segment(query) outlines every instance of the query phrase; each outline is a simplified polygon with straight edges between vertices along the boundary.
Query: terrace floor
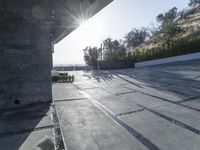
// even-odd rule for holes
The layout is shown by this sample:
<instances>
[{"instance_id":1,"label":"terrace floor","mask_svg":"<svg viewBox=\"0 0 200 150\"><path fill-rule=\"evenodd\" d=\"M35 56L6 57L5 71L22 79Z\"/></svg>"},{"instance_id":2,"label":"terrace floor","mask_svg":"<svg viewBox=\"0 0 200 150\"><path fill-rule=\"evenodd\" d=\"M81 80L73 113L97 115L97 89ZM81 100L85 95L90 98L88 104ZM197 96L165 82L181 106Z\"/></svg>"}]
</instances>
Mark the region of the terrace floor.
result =
<instances>
[{"instance_id":1,"label":"terrace floor","mask_svg":"<svg viewBox=\"0 0 200 150\"><path fill-rule=\"evenodd\" d=\"M200 150L200 64L200 60L141 68L100 71L86 71L68 72L75 75L75 83L59 83L53 84L53 98L58 114L62 133L65 144L68 150L143 150L147 149L154 150Z\"/></svg>"}]
</instances>

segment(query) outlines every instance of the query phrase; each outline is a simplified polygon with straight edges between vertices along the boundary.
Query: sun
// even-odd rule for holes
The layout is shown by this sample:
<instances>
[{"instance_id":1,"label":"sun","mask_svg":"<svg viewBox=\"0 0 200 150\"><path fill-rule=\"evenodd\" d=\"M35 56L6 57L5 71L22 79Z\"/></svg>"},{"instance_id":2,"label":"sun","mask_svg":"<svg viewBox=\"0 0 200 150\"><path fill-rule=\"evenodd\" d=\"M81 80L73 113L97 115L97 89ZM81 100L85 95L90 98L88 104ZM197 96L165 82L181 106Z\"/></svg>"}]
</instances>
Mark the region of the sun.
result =
<instances>
[{"instance_id":1,"label":"sun","mask_svg":"<svg viewBox=\"0 0 200 150\"><path fill-rule=\"evenodd\" d=\"M92 18L86 21L87 20L80 20L79 26L74 32L74 34L76 34L78 38L76 39L79 40L84 41L90 45L87 46L92 45L96 45L97 47L97 44L93 42L99 39L99 41L102 36L104 32L104 25L102 21L97 17L92 17Z\"/></svg>"}]
</instances>

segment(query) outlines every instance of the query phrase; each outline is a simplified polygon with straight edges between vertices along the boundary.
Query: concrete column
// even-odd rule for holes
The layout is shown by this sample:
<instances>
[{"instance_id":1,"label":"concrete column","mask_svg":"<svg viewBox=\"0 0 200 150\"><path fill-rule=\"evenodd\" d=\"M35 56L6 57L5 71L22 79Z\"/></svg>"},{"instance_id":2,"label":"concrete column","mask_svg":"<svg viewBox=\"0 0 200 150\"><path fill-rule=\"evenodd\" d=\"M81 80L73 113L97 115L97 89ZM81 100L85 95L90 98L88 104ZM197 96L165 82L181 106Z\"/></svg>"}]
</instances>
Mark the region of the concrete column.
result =
<instances>
[{"instance_id":1,"label":"concrete column","mask_svg":"<svg viewBox=\"0 0 200 150\"><path fill-rule=\"evenodd\" d=\"M51 101L52 97L51 84L51 77L52 55L49 28L44 28L40 26L37 26L29 28L29 25L23 24L16 32L11 34L7 32L4 33L1 40L0 49L0 109L4 108L8 108L20 106L33 103L42 102L46 102Z\"/></svg>"},{"instance_id":2,"label":"concrete column","mask_svg":"<svg viewBox=\"0 0 200 150\"><path fill-rule=\"evenodd\" d=\"M0 1L0 11L4 13L0 21L0 110L2 109L16 107L34 103L43 102L48 102L52 100L51 78L52 56L52 46L50 36L50 23L48 19L48 7L47 3L41 4L37 1L33 4L24 0L22 1Z\"/></svg>"}]
</instances>

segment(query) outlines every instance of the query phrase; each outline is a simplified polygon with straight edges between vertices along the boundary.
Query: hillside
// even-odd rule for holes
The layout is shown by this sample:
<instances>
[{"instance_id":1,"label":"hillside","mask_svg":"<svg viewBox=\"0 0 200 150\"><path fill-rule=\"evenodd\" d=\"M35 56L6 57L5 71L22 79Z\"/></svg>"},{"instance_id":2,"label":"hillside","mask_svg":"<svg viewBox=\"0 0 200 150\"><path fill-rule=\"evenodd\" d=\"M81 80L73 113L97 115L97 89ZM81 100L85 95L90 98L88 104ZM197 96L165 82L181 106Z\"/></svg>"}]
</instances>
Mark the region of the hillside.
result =
<instances>
[{"instance_id":1,"label":"hillside","mask_svg":"<svg viewBox=\"0 0 200 150\"><path fill-rule=\"evenodd\" d=\"M182 30L183 29L184 32L178 36L177 40L180 39L184 40L189 39L194 36L196 35L199 36L200 34L200 5L197 6L190 9L184 10L183 11L182 15L178 18L176 19L176 23L177 21L179 28L180 26ZM155 48L157 48L159 44L160 45L164 43L161 40L158 44L158 42L155 42L154 38L153 38L148 41L147 41L139 46L131 50L128 51L131 52L140 51ZM199 49L200 51L200 48Z\"/></svg>"}]
</instances>

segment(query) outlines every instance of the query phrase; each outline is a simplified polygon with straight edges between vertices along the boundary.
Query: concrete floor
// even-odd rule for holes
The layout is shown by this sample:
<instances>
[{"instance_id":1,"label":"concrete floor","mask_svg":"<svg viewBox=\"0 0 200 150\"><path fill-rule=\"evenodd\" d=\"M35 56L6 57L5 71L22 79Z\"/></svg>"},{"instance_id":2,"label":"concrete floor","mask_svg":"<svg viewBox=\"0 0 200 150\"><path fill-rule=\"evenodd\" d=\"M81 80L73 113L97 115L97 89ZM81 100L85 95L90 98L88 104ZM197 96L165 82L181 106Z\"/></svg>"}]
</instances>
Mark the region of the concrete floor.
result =
<instances>
[{"instance_id":1,"label":"concrete floor","mask_svg":"<svg viewBox=\"0 0 200 150\"><path fill-rule=\"evenodd\" d=\"M200 60L194 61L156 66L143 68L106 71L90 71L86 72L82 71L74 72L69 73L75 75L75 82L72 84L63 84L61 83L53 84L53 94L54 100L59 117L61 129L62 129L64 140L68 150L143 150L147 149L154 150L200 150L200 71Z\"/></svg>"},{"instance_id":2,"label":"concrete floor","mask_svg":"<svg viewBox=\"0 0 200 150\"><path fill-rule=\"evenodd\" d=\"M68 150L147 150L200 150L200 60L187 62L142 68L102 71L86 71L68 72L75 75L75 83L59 83L53 84L53 97L57 112L64 142ZM53 150L55 138L55 125L52 121L52 113L49 105L42 105L40 104L16 110L0 113L0 150Z\"/></svg>"},{"instance_id":3,"label":"concrete floor","mask_svg":"<svg viewBox=\"0 0 200 150\"><path fill-rule=\"evenodd\" d=\"M54 139L53 132L53 123L52 125L50 106L42 104L38 105L36 105L29 107L25 107L19 110L14 110L7 112L2 113L0 116L0 150L52 150L54 149L54 145L53 143Z\"/></svg>"}]
</instances>

